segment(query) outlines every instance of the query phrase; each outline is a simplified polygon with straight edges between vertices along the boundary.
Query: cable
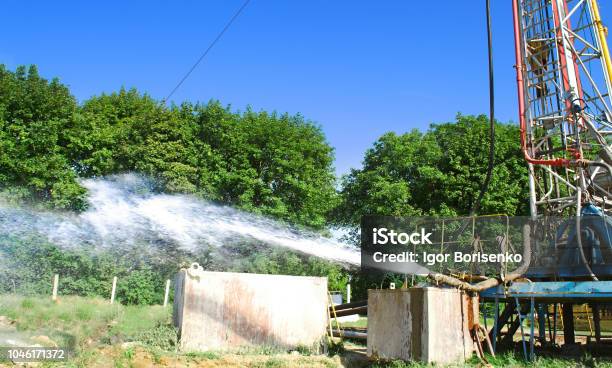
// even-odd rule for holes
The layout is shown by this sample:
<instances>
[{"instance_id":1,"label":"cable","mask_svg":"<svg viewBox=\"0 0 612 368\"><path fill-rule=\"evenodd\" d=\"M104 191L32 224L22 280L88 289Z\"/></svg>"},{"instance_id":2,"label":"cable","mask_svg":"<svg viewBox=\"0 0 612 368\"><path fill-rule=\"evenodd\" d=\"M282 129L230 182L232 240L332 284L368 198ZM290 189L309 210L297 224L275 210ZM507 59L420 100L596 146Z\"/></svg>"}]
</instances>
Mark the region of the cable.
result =
<instances>
[{"instance_id":1,"label":"cable","mask_svg":"<svg viewBox=\"0 0 612 368\"><path fill-rule=\"evenodd\" d=\"M482 200L486 192L491 181L494 167L495 151L495 132L494 109L495 96L494 95L494 79L493 60L492 37L491 21L490 0L486 0L486 19L488 48L489 94L490 141L488 163L487 173L484 181L481 187L480 192L470 211L470 216L474 216L478 211Z\"/></svg>"},{"instance_id":2,"label":"cable","mask_svg":"<svg viewBox=\"0 0 612 368\"><path fill-rule=\"evenodd\" d=\"M578 185L576 188L577 194L577 202L576 225L576 238L580 256L589 275L593 281L599 281L597 277L593 272L586 258L582 241L581 212L581 196L582 186Z\"/></svg>"},{"instance_id":3,"label":"cable","mask_svg":"<svg viewBox=\"0 0 612 368\"><path fill-rule=\"evenodd\" d=\"M175 93L208 54L211 50L221 38L228 29L246 7L249 4L250 0L245 0L241 7L237 10L224 27L221 31L206 49L199 58L192 66L188 71L178 83L171 91L162 101L164 104Z\"/></svg>"}]
</instances>

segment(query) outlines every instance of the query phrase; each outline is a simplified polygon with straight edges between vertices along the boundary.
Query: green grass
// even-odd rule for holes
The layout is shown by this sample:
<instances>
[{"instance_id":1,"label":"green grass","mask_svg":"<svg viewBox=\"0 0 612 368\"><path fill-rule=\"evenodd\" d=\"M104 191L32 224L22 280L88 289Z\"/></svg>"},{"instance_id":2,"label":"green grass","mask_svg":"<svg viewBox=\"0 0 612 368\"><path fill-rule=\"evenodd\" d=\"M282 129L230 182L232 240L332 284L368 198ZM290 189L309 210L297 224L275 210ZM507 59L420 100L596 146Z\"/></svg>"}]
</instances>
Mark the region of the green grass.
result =
<instances>
[{"instance_id":1,"label":"green grass","mask_svg":"<svg viewBox=\"0 0 612 368\"><path fill-rule=\"evenodd\" d=\"M21 297L4 295L0 299L0 315L6 316L15 322L16 329L26 335L46 335L60 346L76 350L80 348L86 339L94 335L99 331L104 329L106 325L116 318L121 307L117 306L112 306L100 299L88 299L72 297L64 297L57 303L52 301L47 297Z\"/></svg>"},{"instance_id":2,"label":"green grass","mask_svg":"<svg viewBox=\"0 0 612 368\"><path fill-rule=\"evenodd\" d=\"M188 358L196 359L215 360L220 358L220 353L212 351L208 351L204 352L189 352L185 354Z\"/></svg>"},{"instance_id":3,"label":"green grass","mask_svg":"<svg viewBox=\"0 0 612 368\"><path fill-rule=\"evenodd\" d=\"M171 309L158 306L136 306L110 305L107 300L94 298L62 297L58 303L52 302L49 297L24 297L4 295L0 297L0 316L5 316L15 322L14 327L25 336L45 335L62 347L74 349L78 354L68 362L60 365L47 364L42 366L88 367L92 366L129 367L144 356L155 364L172 366L175 362L198 365L205 362L218 366L224 366L229 361L239 362L240 366L269 368L286 367L340 367L338 356L346 356L351 343L347 341L331 350L333 358L318 355L313 347L300 347L292 354L281 349L270 347L254 347L232 352L205 352L181 354L176 354L176 332L171 325ZM487 358L493 367L591 367L612 368L612 362L586 356L576 359L540 357L534 362L524 362L521 355L502 354L494 358ZM382 368L432 367L421 363L394 361L371 363L370 368ZM343 327L367 327L367 318L363 317L355 322L343 323ZM449 367L478 367L482 365L476 357L465 363L456 364ZM122 347L122 343L135 340L136 344Z\"/></svg>"},{"instance_id":4,"label":"green grass","mask_svg":"<svg viewBox=\"0 0 612 368\"><path fill-rule=\"evenodd\" d=\"M118 304L110 305L108 301L96 298L62 297L58 302L54 302L48 297L24 297L5 295L0 298L0 316L5 316L14 321L17 331L25 337L40 335L46 336L58 345L79 352L86 350L93 344L99 341L103 343L118 343L126 341L143 340L152 347L170 350L173 349L172 334L176 344L176 333L170 325L171 314L170 309L159 306L125 306Z\"/></svg>"},{"instance_id":5,"label":"green grass","mask_svg":"<svg viewBox=\"0 0 612 368\"><path fill-rule=\"evenodd\" d=\"M347 328L348 327L364 328L367 327L367 317L360 317L359 320L352 322L340 322L341 327ZM335 322L334 321L333 325L334 329L336 326Z\"/></svg>"},{"instance_id":6,"label":"green grass","mask_svg":"<svg viewBox=\"0 0 612 368\"><path fill-rule=\"evenodd\" d=\"M132 338L140 334L145 331L151 330L162 324L169 324L171 316L169 308L165 308L161 306L123 306L118 309L118 313L115 322L110 330L110 334L118 335L123 337Z\"/></svg>"},{"instance_id":7,"label":"green grass","mask_svg":"<svg viewBox=\"0 0 612 368\"><path fill-rule=\"evenodd\" d=\"M48 337L59 346L75 350L76 354L69 362L43 365L44 366L86 367L93 366L129 367L144 354L157 365L164 357L195 362L208 361L222 361L228 355L254 366L271 367L296 367L295 362L300 357L310 359L305 355L313 354L315 348L307 347L300 347L297 357L280 348L272 347L259 347L245 348L232 352L209 352L176 354L176 331L171 324L171 309L158 306L125 306L118 304L110 305L108 301L99 298L63 297L57 302L53 302L48 296L28 297L9 295L1 295L0 300L0 316L4 316L11 320L11 324L24 339L40 335ZM331 359L320 355L311 357L313 361L320 361L323 366L332 368ZM128 345L123 345L124 342L135 342Z\"/></svg>"},{"instance_id":8,"label":"green grass","mask_svg":"<svg viewBox=\"0 0 612 368\"><path fill-rule=\"evenodd\" d=\"M493 357L487 354L486 358L490 365L494 367L554 368L563 367L581 367L608 368L612 368L612 362L599 360L586 355L578 359L570 359L543 357L537 357L534 362L526 362L521 358L511 353L506 353ZM392 361L371 364L371 368L418 368L433 367L433 365L415 362ZM482 362L476 357L474 357L467 362L447 365L440 367L483 367Z\"/></svg>"}]
</instances>

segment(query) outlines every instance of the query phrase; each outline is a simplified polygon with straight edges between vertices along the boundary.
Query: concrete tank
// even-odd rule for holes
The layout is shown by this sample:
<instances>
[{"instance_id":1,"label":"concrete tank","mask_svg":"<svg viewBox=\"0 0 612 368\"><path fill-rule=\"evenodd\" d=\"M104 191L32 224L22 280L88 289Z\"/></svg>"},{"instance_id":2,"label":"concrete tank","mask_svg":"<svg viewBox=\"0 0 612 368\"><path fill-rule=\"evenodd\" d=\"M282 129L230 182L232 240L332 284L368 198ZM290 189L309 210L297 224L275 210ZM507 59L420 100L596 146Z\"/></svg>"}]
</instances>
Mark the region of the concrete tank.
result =
<instances>
[{"instance_id":1,"label":"concrete tank","mask_svg":"<svg viewBox=\"0 0 612 368\"><path fill-rule=\"evenodd\" d=\"M327 278L217 272L204 271L199 265L195 264L188 269L183 269L177 274L173 319L179 331L181 351L229 350L246 346L272 346L286 348L294 348L301 345L310 347L319 344L326 333L328 300L327 289Z\"/></svg>"},{"instance_id":2,"label":"concrete tank","mask_svg":"<svg viewBox=\"0 0 612 368\"><path fill-rule=\"evenodd\" d=\"M452 363L470 358L475 349L469 332L478 316L478 303L464 293L457 290L431 287L416 288L392 290L368 290L368 326L367 349L368 356L385 360L401 359L407 361L419 361L429 363Z\"/></svg>"}]
</instances>

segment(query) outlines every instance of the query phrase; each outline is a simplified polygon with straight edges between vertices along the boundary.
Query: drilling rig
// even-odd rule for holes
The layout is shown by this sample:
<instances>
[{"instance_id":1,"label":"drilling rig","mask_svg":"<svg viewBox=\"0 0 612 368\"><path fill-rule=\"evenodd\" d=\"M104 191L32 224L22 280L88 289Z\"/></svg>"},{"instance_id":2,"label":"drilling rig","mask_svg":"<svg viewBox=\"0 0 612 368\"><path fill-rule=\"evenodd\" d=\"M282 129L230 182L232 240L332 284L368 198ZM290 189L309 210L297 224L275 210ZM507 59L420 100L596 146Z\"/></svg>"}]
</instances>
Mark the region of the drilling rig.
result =
<instances>
[{"instance_id":1,"label":"drilling rig","mask_svg":"<svg viewBox=\"0 0 612 368\"><path fill-rule=\"evenodd\" d=\"M524 357L534 359L534 329L539 328L538 339L541 345L557 344L557 326L563 326L564 344L575 344L574 313L577 305L589 305L595 330L593 336L597 342L601 342L600 309L610 307L612 298L612 249L612 152L612 105L611 88L612 66L607 41L607 29L603 26L597 0L512 0L515 46L521 149L528 166L529 178L529 199L531 220L540 225L532 227L532 244L530 265L524 275L528 282L517 282L491 288L480 293L481 299L495 302L494 323L489 336L494 345L503 341L510 342L520 328ZM523 321L529 318L531 333L525 334ZM542 236L549 228L554 228L551 236ZM552 227L541 224L555 223Z\"/></svg>"},{"instance_id":2,"label":"drilling rig","mask_svg":"<svg viewBox=\"0 0 612 368\"><path fill-rule=\"evenodd\" d=\"M513 0L513 11L519 112L522 150L529 167L530 210L532 217L543 216L580 215L585 203L594 205L605 215L612 209L611 178L612 151L611 147L612 119L610 85L612 67L606 39L607 30L602 25L596 0Z\"/></svg>"},{"instance_id":3,"label":"drilling rig","mask_svg":"<svg viewBox=\"0 0 612 368\"><path fill-rule=\"evenodd\" d=\"M468 218L397 218L374 216L362 217L362 267L379 267L371 259L381 248L375 248L371 229L399 226L405 229L427 229L440 254L458 253L472 255L487 254L518 254L522 243L522 261L446 261L432 262L425 267L407 269L400 263L386 263L384 271L427 276L434 290L442 283L462 290L470 298L467 306L444 316L449 321L454 318L468 321L468 329L484 361L483 339L494 354L498 345L514 345L519 331L525 360L533 360L536 337L541 347L559 345L557 331L562 329L564 345L576 344L574 312L577 307L586 312L595 344L602 342L601 323L602 310L612 311L612 163L612 66L607 41L607 29L603 26L597 0L511 0L512 6L520 131L520 148L528 167L529 202L530 216L514 218L502 215L475 216L479 203L488 187L494 163L494 110L490 15L490 0L486 0L488 36L491 140L487 176ZM401 314L410 303L436 305L435 297L397 303L396 294L370 290L375 301L368 303L369 318L374 321L383 320L381 304ZM493 315L484 315L484 327L479 323L477 303L493 304ZM394 326L372 323L367 332L379 337ZM423 329L431 332L427 339L438 341L453 333ZM368 352L385 348L386 340L371 342L368 334ZM385 252L399 254L405 250L402 246L385 248ZM389 355L402 357L405 352L401 349L388 348ZM434 352L447 351L439 346L427 351ZM398 335L406 333L402 327L398 327ZM486 326L492 316L494 326ZM480 309L484 312L492 310L488 306ZM435 323L436 318L430 318L427 323Z\"/></svg>"},{"instance_id":4,"label":"drilling rig","mask_svg":"<svg viewBox=\"0 0 612 368\"><path fill-rule=\"evenodd\" d=\"M612 223L607 216L612 209L612 109L610 79L612 68L606 37L607 30L602 26L597 0L513 0L513 11L521 148L529 170L530 213L532 218L561 217L565 223L550 246L539 249L540 253L555 254L546 261L536 257L530 273L531 277L583 277L598 281L597 273L604 277L612 276Z\"/></svg>"}]
</instances>

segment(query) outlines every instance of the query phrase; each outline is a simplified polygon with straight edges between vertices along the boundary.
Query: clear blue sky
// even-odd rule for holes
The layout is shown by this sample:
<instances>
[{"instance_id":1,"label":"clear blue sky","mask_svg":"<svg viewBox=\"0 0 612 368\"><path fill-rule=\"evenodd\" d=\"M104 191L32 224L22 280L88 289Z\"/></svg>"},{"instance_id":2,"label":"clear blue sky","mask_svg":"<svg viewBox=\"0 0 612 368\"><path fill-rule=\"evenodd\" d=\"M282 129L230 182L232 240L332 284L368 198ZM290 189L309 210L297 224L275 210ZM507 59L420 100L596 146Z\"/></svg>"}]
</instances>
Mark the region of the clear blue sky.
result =
<instances>
[{"instance_id":1,"label":"clear blue sky","mask_svg":"<svg viewBox=\"0 0 612 368\"><path fill-rule=\"evenodd\" d=\"M301 114L321 125L330 143L336 150L336 169L339 174L359 166L365 150L385 131L405 132L413 128L426 129L430 123L451 121L457 113L475 114L488 112L484 0L399 1L343 0L253 0L205 60L173 97L173 101L217 99L242 111L248 105L260 109ZM135 87L160 99L166 96L241 4L242 0L162 1L40 1L25 2L11 0L3 3L0 44L0 62L12 68L20 64L37 64L45 77L59 77L81 101L93 95L118 90L121 86ZM496 81L497 116L504 121L517 120L511 6L510 0L492 0ZM602 17L612 23L612 5L601 1Z\"/></svg>"}]
</instances>

